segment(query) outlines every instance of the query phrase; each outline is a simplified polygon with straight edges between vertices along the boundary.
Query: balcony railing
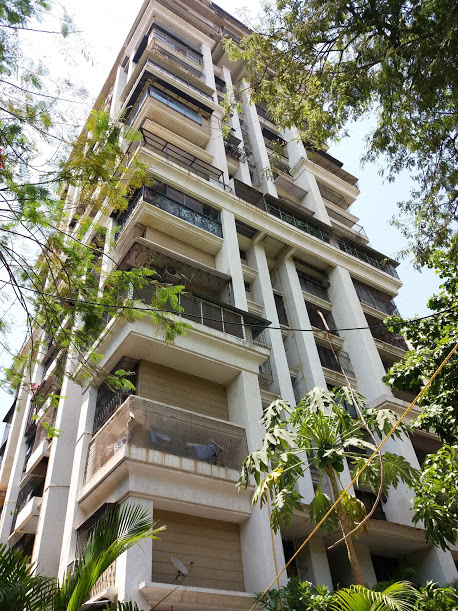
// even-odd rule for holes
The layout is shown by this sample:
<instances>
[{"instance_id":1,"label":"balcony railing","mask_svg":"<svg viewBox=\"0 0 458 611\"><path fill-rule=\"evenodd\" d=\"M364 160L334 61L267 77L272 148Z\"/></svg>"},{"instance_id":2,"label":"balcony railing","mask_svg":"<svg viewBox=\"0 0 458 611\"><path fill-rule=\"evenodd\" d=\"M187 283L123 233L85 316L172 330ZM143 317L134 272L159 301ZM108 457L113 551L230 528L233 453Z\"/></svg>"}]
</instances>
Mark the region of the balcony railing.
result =
<instances>
[{"instance_id":1,"label":"balcony railing","mask_svg":"<svg viewBox=\"0 0 458 611\"><path fill-rule=\"evenodd\" d=\"M176 314L187 319L192 323L198 323L251 343L262 346L267 346L264 330L269 322L254 315L244 312L233 307L223 305L200 298L189 293L183 293L178 296L180 305L184 310ZM151 303L152 295L156 289L154 285L147 285L137 292L145 303Z\"/></svg>"},{"instance_id":2,"label":"balcony railing","mask_svg":"<svg viewBox=\"0 0 458 611\"><path fill-rule=\"evenodd\" d=\"M333 240L341 250L383 271L396 278L400 278L394 265L384 257L378 258L372 251L366 250L354 244L341 240Z\"/></svg>"},{"instance_id":3,"label":"balcony railing","mask_svg":"<svg viewBox=\"0 0 458 611\"><path fill-rule=\"evenodd\" d=\"M355 289L360 302L373 308L388 315L400 314L394 302L387 296L385 297L380 293L374 289L372 293L368 291L372 288L367 286L367 290L361 286L358 282L354 280Z\"/></svg>"},{"instance_id":4,"label":"balcony railing","mask_svg":"<svg viewBox=\"0 0 458 611\"><path fill-rule=\"evenodd\" d=\"M224 172L192 155L186 151L146 130L142 128L141 130L144 140L144 145L156 153L177 164L209 182L227 191L232 191L231 187L225 183L224 176Z\"/></svg>"},{"instance_id":5,"label":"balcony railing","mask_svg":"<svg viewBox=\"0 0 458 611\"><path fill-rule=\"evenodd\" d=\"M267 121L273 125L276 125L275 121L268 115L267 114L263 109L258 106L256 106L257 114Z\"/></svg>"},{"instance_id":6,"label":"balcony railing","mask_svg":"<svg viewBox=\"0 0 458 611\"><path fill-rule=\"evenodd\" d=\"M406 351L408 350L408 346L403 336L402 335L393 333L383 326L379 326L373 327L372 325L376 324L374 320L368 321L371 328L371 333L374 338L403 350ZM381 321L378 321L379 325L382 325Z\"/></svg>"},{"instance_id":7,"label":"balcony railing","mask_svg":"<svg viewBox=\"0 0 458 611\"><path fill-rule=\"evenodd\" d=\"M155 52L162 56L165 59L176 65L176 66L198 78L203 81L205 80L203 73L199 70L195 68L185 61L181 59L175 54L170 52L165 49L158 43L154 43L151 48Z\"/></svg>"},{"instance_id":8,"label":"balcony railing","mask_svg":"<svg viewBox=\"0 0 458 611\"><path fill-rule=\"evenodd\" d=\"M306 301L306 306L310 321L311 325L316 328L322 330L326 330L322 319L318 312L321 311L324 317L329 328L329 333L339 337L339 333L336 329L336 325L331 312L327 311L312 303Z\"/></svg>"},{"instance_id":9,"label":"balcony railing","mask_svg":"<svg viewBox=\"0 0 458 611\"><path fill-rule=\"evenodd\" d=\"M127 222L137 205L142 200L191 224L217 236L222 238L222 227L220 221L195 211L173 200L149 187L144 186L136 192L128 207L122 214L119 219L119 224L123 227ZM116 235L119 237L121 231Z\"/></svg>"},{"instance_id":10,"label":"balcony railing","mask_svg":"<svg viewBox=\"0 0 458 611\"><path fill-rule=\"evenodd\" d=\"M317 348L321 364L323 367L342 374L342 370L349 376L354 378L355 374L348 353L341 350L337 353L337 361L332 350L317 343Z\"/></svg>"},{"instance_id":11,"label":"balcony railing","mask_svg":"<svg viewBox=\"0 0 458 611\"><path fill-rule=\"evenodd\" d=\"M362 225L356 223L352 223L352 221L343 215L337 212L332 209L328 209L328 213L331 219L331 221L335 220L344 225L346 230L350 232L359 234L364 240L368 240L368 237Z\"/></svg>"},{"instance_id":12,"label":"balcony railing","mask_svg":"<svg viewBox=\"0 0 458 611\"><path fill-rule=\"evenodd\" d=\"M170 48L174 49L177 53L196 64L202 65L202 56L198 53L187 47L186 45L182 44L166 33L164 30L160 29L155 25L152 30L152 33L154 37L168 45Z\"/></svg>"},{"instance_id":13,"label":"balcony railing","mask_svg":"<svg viewBox=\"0 0 458 611\"><path fill-rule=\"evenodd\" d=\"M31 477L23 487L19 491L18 495L11 528L11 533L13 533L15 529L17 517L21 511L33 497L42 497L44 488L45 478L44 476L38 476L36 475Z\"/></svg>"},{"instance_id":14,"label":"balcony railing","mask_svg":"<svg viewBox=\"0 0 458 611\"><path fill-rule=\"evenodd\" d=\"M291 177L291 174L289 165L285 162L273 155L272 154L269 158L272 170L274 177L276 173L280 172L287 175Z\"/></svg>"},{"instance_id":15,"label":"balcony railing","mask_svg":"<svg viewBox=\"0 0 458 611\"><path fill-rule=\"evenodd\" d=\"M317 226L289 211L283 210L279 207L266 202L265 204L265 208L268 213L293 226L301 230L302 231L329 243L331 242L332 234L328 231Z\"/></svg>"},{"instance_id":16,"label":"balcony railing","mask_svg":"<svg viewBox=\"0 0 458 611\"><path fill-rule=\"evenodd\" d=\"M85 480L89 481L113 455L125 446L153 450L218 466L240 470L248 451L245 430L236 425L165 404L135 396L130 396L93 438L89 446Z\"/></svg>"},{"instance_id":17,"label":"balcony railing","mask_svg":"<svg viewBox=\"0 0 458 611\"><path fill-rule=\"evenodd\" d=\"M190 83L185 79L182 78L159 64L150 60L148 60L147 64L163 72L181 84L191 89L195 92L213 102L212 96L198 87Z\"/></svg>"},{"instance_id":18,"label":"balcony railing","mask_svg":"<svg viewBox=\"0 0 458 611\"><path fill-rule=\"evenodd\" d=\"M328 291L320 284L318 280L315 281L305 274L299 271L297 271L300 284L302 290L314 296L324 300L330 302Z\"/></svg>"}]
</instances>

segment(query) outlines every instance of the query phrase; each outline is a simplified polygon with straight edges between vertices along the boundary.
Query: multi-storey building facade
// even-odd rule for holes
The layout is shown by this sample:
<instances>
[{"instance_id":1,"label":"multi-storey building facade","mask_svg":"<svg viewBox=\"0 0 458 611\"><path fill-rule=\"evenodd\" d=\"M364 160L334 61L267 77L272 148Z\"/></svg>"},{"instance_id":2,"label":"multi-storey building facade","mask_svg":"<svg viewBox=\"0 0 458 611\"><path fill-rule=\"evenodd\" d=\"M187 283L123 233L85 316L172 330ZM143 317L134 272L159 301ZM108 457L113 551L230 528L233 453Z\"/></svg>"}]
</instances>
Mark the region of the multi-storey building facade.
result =
<instances>
[{"instance_id":1,"label":"multi-storey building facade","mask_svg":"<svg viewBox=\"0 0 458 611\"><path fill-rule=\"evenodd\" d=\"M149 319L128 322L112 319L97 348L108 371L121 368L135 372L135 392L115 394L98 381L82 389L64 378L55 421L61 435L49 442L32 418L35 402L23 391L6 417L7 433L2 443L0 540L24 549L44 574L62 575L75 557L90 529L110 504L134 501L146 505L167 529L160 539L131 549L108 570L94 592L94 600L105 597L136 601L140 607L153 606L169 592L177 571L170 557L179 557L191 570L180 586L158 609L250 609L253 592L264 590L311 529L306 510L314 491L314 473L306 472L300 485L305 507L280 534L270 532L268 510L250 506L252 489L237 491L235 484L245 455L259 447L263 434L259 421L263 408L279 396L293 404L311 388L344 385L343 371L373 407L389 407L400 414L410 397L394 392L381 381L387 367L401 358L407 345L378 324L395 309L393 299L401 285L394 261L371 248L365 233L348 209L359 194L357 179L343 169L343 164L324 151L310 153L292 130L281 133L263 109L252 105L246 92L241 94L241 111L233 112L230 135L223 138L221 97L244 82L243 66L229 62L221 42L222 34L240 38L246 33L243 25L208 0L146 0L101 92L115 117L123 110L126 122L142 132L136 151L150 166L154 185L138 190L124 213L95 219L112 231L119 227L114 251L105 250L103 267L137 268L152 262L162 281L186 285L181 303L193 329L167 346ZM453 556L426 543L423 530L412 525L411 492L401 486L384 499L371 519L370 534L361 536L356 544L367 584L386 578L401 564L415 568L417 580L449 581L457 577ZM288 573L331 587L352 582L343 547L326 551L336 537L320 531L300 554ZM416 434L402 443L389 441L387 449L402 454L416 467L438 444L431 436ZM45 394L51 389L59 348L50 343L31 380ZM336 361L318 311L328 320ZM354 491L368 505L374 500L365 489ZM275 141L284 156L272 155ZM78 193L69 192L69 202L76 201ZM146 288L138 300L149 301ZM77 221L69 217L69 232Z\"/></svg>"}]
</instances>

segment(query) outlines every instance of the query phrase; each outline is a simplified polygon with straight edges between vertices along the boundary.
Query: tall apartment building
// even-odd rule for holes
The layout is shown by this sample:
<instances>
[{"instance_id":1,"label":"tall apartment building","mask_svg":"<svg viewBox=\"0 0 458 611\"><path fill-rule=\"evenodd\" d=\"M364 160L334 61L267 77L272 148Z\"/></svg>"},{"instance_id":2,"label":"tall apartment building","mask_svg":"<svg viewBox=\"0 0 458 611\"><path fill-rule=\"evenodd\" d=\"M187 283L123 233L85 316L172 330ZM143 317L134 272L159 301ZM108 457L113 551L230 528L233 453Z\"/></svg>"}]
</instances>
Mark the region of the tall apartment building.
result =
<instances>
[{"instance_id":1,"label":"tall apartment building","mask_svg":"<svg viewBox=\"0 0 458 611\"><path fill-rule=\"evenodd\" d=\"M177 557L191 570L176 591L156 608L181 610L250 609L253 592L263 591L312 528L306 512L295 516L287 530L271 534L267 508L251 507L252 488L238 492L235 485L245 455L259 447L264 433L259 423L263 408L278 396L294 403L311 388L344 385L343 370L373 408L389 407L400 414L410 397L393 391L381 381L386 369L402 357L406 347L403 339L376 325L396 310L393 299L401 285L394 261L370 247L366 234L349 208L359 195L357 179L345 170L342 163L323 150L310 154L292 130L280 133L263 108L253 106L242 92L242 112L234 111L229 137L222 137L220 98L244 82L244 65L229 62L220 40L223 34L240 39L246 32L242 24L208 0L146 0L101 92L114 115L124 111L126 122L143 133L137 152L150 166L154 184L138 190L124 213L96 219L110 230L120 226L114 251L105 251L103 267L137 268L152 261L163 281L186 285L181 304L194 329L167 346L150 320L108 322L109 331L98 347L108 371L122 368L135 372L135 393L115 393L98 383L81 388L65 378L61 391L63 397L53 418L62 435L49 442L32 419L36 406L26 392L20 392L6 418L7 430L2 444L0 540L27 551L43 573L62 576L93 526L111 504L132 501L145 505L167 529L160 539L129 550L102 577L92 597L136 601L142 609L156 604L169 592L177 571L170 557ZM387 578L399 564L415 568L417 580L451 581L457 577L453 556L426 543L423 529L412 526L411 492L401 486L380 503L370 522L370 532L355 542L367 584ZM335 585L352 583L345 548L326 549L338 536L318 532L288 571L317 584ZM390 441L386 445L418 467L427 452L436 450L437 441L425 434L416 434L402 443ZM45 393L52 388L58 348L51 342L31 380ZM306 506L314 494L314 473L306 472L299 486ZM332 332L333 355L318 310L326 316L330 329L353 329ZM375 498L364 489L354 491L368 506ZM283 159L273 155L274 141L282 147ZM69 192L69 202L76 201L78 194ZM149 300L146 288L139 298Z\"/></svg>"}]
</instances>

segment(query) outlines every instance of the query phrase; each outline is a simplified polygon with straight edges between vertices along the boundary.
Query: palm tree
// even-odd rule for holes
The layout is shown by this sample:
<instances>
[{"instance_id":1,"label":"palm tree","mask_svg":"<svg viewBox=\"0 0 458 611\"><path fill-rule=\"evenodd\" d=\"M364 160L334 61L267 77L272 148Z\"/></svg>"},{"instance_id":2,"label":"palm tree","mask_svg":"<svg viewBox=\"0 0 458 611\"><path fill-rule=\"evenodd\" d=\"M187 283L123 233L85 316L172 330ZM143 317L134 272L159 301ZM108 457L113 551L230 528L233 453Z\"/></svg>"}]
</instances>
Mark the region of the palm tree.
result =
<instances>
[{"instance_id":1,"label":"palm tree","mask_svg":"<svg viewBox=\"0 0 458 611\"><path fill-rule=\"evenodd\" d=\"M266 430L262 448L246 457L238 485L248 484L253 476L257 485L252 504L259 500L261 505L272 495L271 525L276 532L283 523L287 526L295 510L303 510L302 498L296 488L297 481L309 467L318 472L318 484L314 498L309 506L309 514L312 521L318 523L326 514L344 489L340 478L346 459L351 469L359 470L368 458L367 451L371 453L376 449L374 432L382 438L399 418L390 409L365 409L366 399L348 386L331 390L315 388L304 397L294 409L287 402L280 400L273 402L265 412L261 421ZM355 582L364 586L364 581L354 546L352 535L367 524L368 514L365 505L352 494L345 494L342 500L325 520L321 527L333 532L340 527L346 547ZM379 497L387 493L390 486L396 487L400 481L412 486L416 479L416 472L403 457L387 452L373 459L356 483L370 488ZM402 423L395 433L398 437L408 431ZM352 406L355 416L351 416L345 406Z\"/></svg>"},{"instance_id":2,"label":"palm tree","mask_svg":"<svg viewBox=\"0 0 458 611\"><path fill-rule=\"evenodd\" d=\"M416 604L419 598L419 592L413 585L405 581L400 581L392 584L381 592L375 591L359 585L355 585L338 591L334 594L334 600L331 608L335 611L413 611L419 608Z\"/></svg>"},{"instance_id":3,"label":"palm tree","mask_svg":"<svg viewBox=\"0 0 458 611\"><path fill-rule=\"evenodd\" d=\"M66 574L60 584L54 579L33 574L35 567L28 564L29 558L19 551L9 549L5 546L0 546L0 609L11 611L78 611L89 595L91 590L106 569L124 552L134 545L148 538L157 539L157 534L166 527L154 528L154 522L150 512L138 505L128 504L121 508L115 507L107 512L94 528L83 551L75 561L73 569ZM137 611L137 607L131 603L114 603L109 609L123 611Z\"/></svg>"}]
</instances>

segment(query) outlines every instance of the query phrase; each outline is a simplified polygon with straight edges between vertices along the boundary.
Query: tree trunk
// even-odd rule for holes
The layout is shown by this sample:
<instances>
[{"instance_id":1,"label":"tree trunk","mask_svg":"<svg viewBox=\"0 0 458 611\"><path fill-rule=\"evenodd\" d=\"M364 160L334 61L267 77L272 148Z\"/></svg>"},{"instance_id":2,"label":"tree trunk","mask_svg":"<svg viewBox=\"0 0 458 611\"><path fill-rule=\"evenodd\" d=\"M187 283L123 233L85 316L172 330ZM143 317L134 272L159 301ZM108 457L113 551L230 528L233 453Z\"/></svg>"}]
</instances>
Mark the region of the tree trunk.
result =
<instances>
[{"instance_id":1,"label":"tree trunk","mask_svg":"<svg viewBox=\"0 0 458 611\"><path fill-rule=\"evenodd\" d=\"M343 534L345 538L345 542L347 549L348 556L354 578L356 584L364 586L365 584L354 546L353 540L351 535L347 537L345 536L350 532L350 528L348 527L346 517L340 502L339 502L336 507L339 523ZM330 481L334 497L334 500L338 499L341 492L339 489L335 472L331 469L326 471Z\"/></svg>"}]
</instances>

